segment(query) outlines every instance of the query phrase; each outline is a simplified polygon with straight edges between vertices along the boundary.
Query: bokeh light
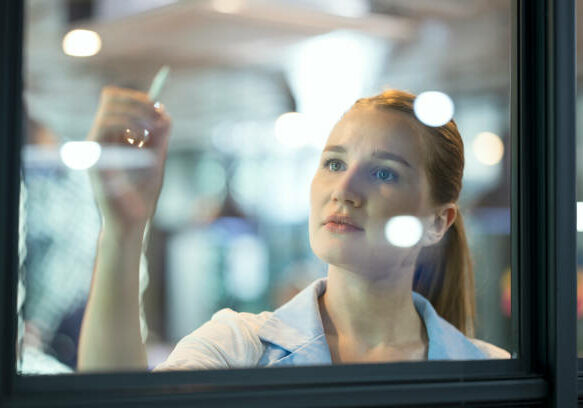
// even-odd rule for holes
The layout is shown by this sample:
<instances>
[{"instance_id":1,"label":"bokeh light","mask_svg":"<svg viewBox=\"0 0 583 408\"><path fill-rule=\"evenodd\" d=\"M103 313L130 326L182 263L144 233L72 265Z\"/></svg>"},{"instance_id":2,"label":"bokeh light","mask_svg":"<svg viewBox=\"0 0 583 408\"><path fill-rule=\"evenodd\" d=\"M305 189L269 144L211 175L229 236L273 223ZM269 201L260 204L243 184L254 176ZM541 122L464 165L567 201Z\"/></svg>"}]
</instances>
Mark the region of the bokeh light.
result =
<instances>
[{"instance_id":1,"label":"bokeh light","mask_svg":"<svg viewBox=\"0 0 583 408\"><path fill-rule=\"evenodd\" d=\"M414 102L414 110L415 114L420 121L427 126L436 127L444 125L450 121L454 114L454 104L451 98L447 94L436 91L428 91L422 93L417 96Z\"/></svg>"},{"instance_id":2,"label":"bokeh light","mask_svg":"<svg viewBox=\"0 0 583 408\"><path fill-rule=\"evenodd\" d=\"M385 226L385 235L388 242L393 245L399 247L411 247L417 244L421 238L423 231L422 225L418 218L413 216L397 216L390 219Z\"/></svg>"},{"instance_id":3,"label":"bokeh light","mask_svg":"<svg viewBox=\"0 0 583 408\"><path fill-rule=\"evenodd\" d=\"M89 141L80 141L76 142L67 142L61 147L60 152L61 159L66 166L72 169L79 170L87 169L95 165L101 156L101 147L98 143Z\"/></svg>"},{"instance_id":4,"label":"bokeh light","mask_svg":"<svg viewBox=\"0 0 583 408\"><path fill-rule=\"evenodd\" d=\"M504 146L500 137L494 133L488 132L479 133L472 144L473 152L478 161L486 165L492 166L500 162L504 154Z\"/></svg>"},{"instance_id":5,"label":"bokeh light","mask_svg":"<svg viewBox=\"0 0 583 408\"><path fill-rule=\"evenodd\" d=\"M502 274L500 278L500 307L503 315L509 318L511 317L512 307L512 298L511 283L512 285L511 271L510 267L507 267Z\"/></svg>"},{"instance_id":6,"label":"bokeh light","mask_svg":"<svg viewBox=\"0 0 583 408\"><path fill-rule=\"evenodd\" d=\"M292 148L299 148L307 145L310 141L310 136L312 132L309 121L304 114L296 112L288 112L279 116L275 123L275 136L278 142L287 147Z\"/></svg>"},{"instance_id":7,"label":"bokeh light","mask_svg":"<svg viewBox=\"0 0 583 408\"><path fill-rule=\"evenodd\" d=\"M102 43L99 34L91 30L75 29L66 34L63 40L62 46L65 54L76 57L87 57L96 55L101 49Z\"/></svg>"}]
</instances>

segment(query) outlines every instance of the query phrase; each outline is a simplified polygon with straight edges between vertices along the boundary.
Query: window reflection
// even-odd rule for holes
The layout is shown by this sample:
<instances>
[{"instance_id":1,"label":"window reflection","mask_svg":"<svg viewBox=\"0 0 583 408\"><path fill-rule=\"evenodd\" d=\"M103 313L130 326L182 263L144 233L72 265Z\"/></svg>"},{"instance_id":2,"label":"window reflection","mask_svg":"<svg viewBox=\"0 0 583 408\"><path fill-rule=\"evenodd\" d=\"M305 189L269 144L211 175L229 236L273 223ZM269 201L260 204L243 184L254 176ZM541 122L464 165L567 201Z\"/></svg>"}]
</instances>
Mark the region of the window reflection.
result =
<instances>
[{"instance_id":1,"label":"window reflection","mask_svg":"<svg viewBox=\"0 0 583 408\"><path fill-rule=\"evenodd\" d=\"M171 369L443 359L507 358L511 349L508 73L508 4L474 1L449 9L392 2L348 2L341 8L333 3L148 1L136 2L91 1L50 3L28 0L26 102L30 118L23 151L26 231L21 276L26 295L21 294L23 328L20 367L22 373L53 373L85 369L167 368ZM101 35L101 48L80 58L63 49L63 35L79 27ZM147 98L153 76L165 63L172 69L157 98ZM365 96L382 94L383 89L408 89L423 98L396 91L353 104ZM435 271L454 268L461 273L440 275ZM81 361L77 351L84 316ZM446 238L456 224L460 238ZM433 315L434 309L457 329ZM448 142L439 150L439 139Z\"/></svg>"}]
</instances>

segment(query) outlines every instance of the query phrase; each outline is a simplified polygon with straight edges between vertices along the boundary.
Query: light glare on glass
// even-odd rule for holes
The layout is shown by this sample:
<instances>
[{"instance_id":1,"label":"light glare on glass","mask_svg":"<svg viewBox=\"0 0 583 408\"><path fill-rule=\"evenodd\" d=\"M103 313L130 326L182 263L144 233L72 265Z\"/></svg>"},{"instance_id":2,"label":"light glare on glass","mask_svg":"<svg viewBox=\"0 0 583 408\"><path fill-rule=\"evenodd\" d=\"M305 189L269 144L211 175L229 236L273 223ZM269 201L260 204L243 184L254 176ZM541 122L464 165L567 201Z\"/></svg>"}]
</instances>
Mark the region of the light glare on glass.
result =
<instances>
[{"instance_id":1,"label":"light glare on glass","mask_svg":"<svg viewBox=\"0 0 583 408\"><path fill-rule=\"evenodd\" d=\"M577 227L577 231L582 232L583 232L583 202L577 202L577 221L576 219Z\"/></svg>"},{"instance_id":2,"label":"light glare on glass","mask_svg":"<svg viewBox=\"0 0 583 408\"><path fill-rule=\"evenodd\" d=\"M388 242L394 246L406 248L411 247L417 244L421 238L423 231L422 225L418 218L413 216L397 216L390 219L385 226L385 236Z\"/></svg>"},{"instance_id":3,"label":"light glare on glass","mask_svg":"<svg viewBox=\"0 0 583 408\"><path fill-rule=\"evenodd\" d=\"M87 57L96 55L101 49L102 43L99 34L91 30L75 29L66 34L62 44L64 53L71 56L78 57Z\"/></svg>"},{"instance_id":4,"label":"light glare on glass","mask_svg":"<svg viewBox=\"0 0 583 408\"><path fill-rule=\"evenodd\" d=\"M433 127L438 127L444 125L450 121L454 114L454 104L451 98L447 94L436 91L428 91L422 93L417 96L414 102L414 111L417 118L425 125Z\"/></svg>"},{"instance_id":5,"label":"light glare on glass","mask_svg":"<svg viewBox=\"0 0 583 408\"><path fill-rule=\"evenodd\" d=\"M480 163L491 166L500 162L504 154L504 146L500 137L494 133L488 132L479 133L472 144L474 154Z\"/></svg>"},{"instance_id":6,"label":"light glare on glass","mask_svg":"<svg viewBox=\"0 0 583 408\"><path fill-rule=\"evenodd\" d=\"M87 169L95 165L101 156L101 147L98 143L90 141L81 141L77 142L67 142L61 147L60 152L61 159L66 166L75 170L82 170Z\"/></svg>"}]
</instances>

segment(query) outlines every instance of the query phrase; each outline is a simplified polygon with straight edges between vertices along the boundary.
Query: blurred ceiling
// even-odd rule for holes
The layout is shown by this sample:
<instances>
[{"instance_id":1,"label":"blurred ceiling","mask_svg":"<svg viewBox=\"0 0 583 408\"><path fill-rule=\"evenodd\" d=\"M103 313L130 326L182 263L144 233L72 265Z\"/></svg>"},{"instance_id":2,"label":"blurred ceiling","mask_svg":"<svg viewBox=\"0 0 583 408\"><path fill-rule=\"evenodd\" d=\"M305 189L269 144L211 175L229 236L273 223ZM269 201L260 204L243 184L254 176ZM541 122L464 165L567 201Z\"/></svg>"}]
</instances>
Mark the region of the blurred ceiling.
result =
<instances>
[{"instance_id":1,"label":"blurred ceiling","mask_svg":"<svg viewBox=\"0 0 583 408\"><path fill-rule=\"evenodd\" d=\"M274 0L270 1L232 0L124 0L95 0L93 19L71 22L67 21L68 0L27 0L26 76L27 100L33 113L55 127L55 131L69 138L78 138L89 125L100 88L109 83L146 89L156 70L163 64L172 65L174 78L184 79L170 82L165 92L168 106L173 105L174 117L186 119L239 97L251 111L264 109L267 116L271 111L267 108L259 108L250 95L252 89L264 87L266 96L273 95L271 110L284 109L290 100L277 95L286 84L282 71L291 50L303 40L335 30L355 30L384 41L391 46L382 71L381 83L415 91L437 86L454 93L494 93L506 98L510 88L510 0L345 0L341 2L330 0ZM61 49L62 36L70 29L79 26L94 29L102 35L103 49L99 55L89 58L72 58L64 55ZM235 113L237 106L231 102L234 116L245 116L245 109ZM236 85L247 84L242 90L235 90ZM184 106L185 97L193 106ZM212 94L213 102L209 104L208 99Z\"/></svg>"},{"instance_id":2,"label":"blurred ceiling","mask_svg":"<svg viewBox=\"0 0 583 408\"><path fill-rule=\"evenodd\" d=\"M94 60L94 64L116 64L126 59L148 61L154 59L166 62L173 66L225 66L243 67L249 65L257 65L273 69L282 69L287 50L301 41L336 30L353 30L391 41L405 41L416 33L413 19L383 15L368 15L364 17L349 17L339 16L285 2L250 2L236 12L230 13L217 11L212 2L184 1L149 12L124 18L122 24L116 19L89 24L89 28L101 33L104 45L103 51Z\"/></svg>"}]
</instances>

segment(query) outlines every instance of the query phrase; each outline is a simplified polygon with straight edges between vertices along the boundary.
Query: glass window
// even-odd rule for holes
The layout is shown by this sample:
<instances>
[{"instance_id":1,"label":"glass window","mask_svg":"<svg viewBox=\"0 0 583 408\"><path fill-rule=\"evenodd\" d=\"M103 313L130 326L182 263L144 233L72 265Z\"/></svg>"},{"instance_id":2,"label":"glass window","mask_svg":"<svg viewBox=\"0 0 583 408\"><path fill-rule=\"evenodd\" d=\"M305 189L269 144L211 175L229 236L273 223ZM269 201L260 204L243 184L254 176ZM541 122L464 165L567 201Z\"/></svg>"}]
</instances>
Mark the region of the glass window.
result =
<instances>
[{"instance_id":1,"label":"glass window","mask_svg":"<svg viewBox=\"0 0 583 408\"><path fill-rule=\"evenodd\" d=\"M510 254L510 2L477 0L462 3L443 2L365 1L268 2L233 0L195 1L26 1L25 85L26 127L22 174L22 234L19 303L18 371L25 374L53 374L79 371L143 369L189 369L516 357L512 329Z\"/></svg>"}]
</instances>

